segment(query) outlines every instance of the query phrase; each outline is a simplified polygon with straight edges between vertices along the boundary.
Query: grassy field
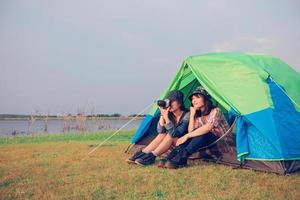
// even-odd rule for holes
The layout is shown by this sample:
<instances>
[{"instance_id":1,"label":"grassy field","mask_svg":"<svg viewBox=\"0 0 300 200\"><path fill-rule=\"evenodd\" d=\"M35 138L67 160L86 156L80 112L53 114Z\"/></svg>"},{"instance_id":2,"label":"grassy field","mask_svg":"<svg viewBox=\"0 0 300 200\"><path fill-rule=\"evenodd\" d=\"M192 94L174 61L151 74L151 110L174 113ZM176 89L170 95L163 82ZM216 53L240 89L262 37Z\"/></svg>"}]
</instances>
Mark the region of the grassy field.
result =
<instances>
[{"instance_id":1,"label":"grassy field","mask_svg":"<svg viewBox=\"0 0 300 200\"><path fill-rule=\"evenodd\" d=\"M6 137L0 138L0 199L120 199L249 199L300 199L300 173L290 176L282 176L274 174L258 172L249 170L233 169L231 167L212 163L194 162L187 168L175 170L160 169L155 166L141 167L126 164L124 160L128 155L123 153L133 135L133 130L121 133L101 147L88 157L85 155L104 139L109 136L110 132L88 133L70 133L50 135Z\"/></svg>"}]
</instances>

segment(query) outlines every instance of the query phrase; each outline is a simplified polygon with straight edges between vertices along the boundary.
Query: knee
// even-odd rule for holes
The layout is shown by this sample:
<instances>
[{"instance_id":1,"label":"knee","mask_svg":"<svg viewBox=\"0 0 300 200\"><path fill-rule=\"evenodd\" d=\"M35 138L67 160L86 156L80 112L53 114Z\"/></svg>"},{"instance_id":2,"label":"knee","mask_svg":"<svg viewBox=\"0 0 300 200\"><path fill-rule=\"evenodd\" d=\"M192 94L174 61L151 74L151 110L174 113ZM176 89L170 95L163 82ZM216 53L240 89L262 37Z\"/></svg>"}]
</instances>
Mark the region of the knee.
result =
<instances>
[{"instance_id":1,"label":"knee","mask_svg":"<svg viewBox=\"0 0 300 200\"><path fill-rule=\"evenodd\" d=\"M173 139L170 135L166 134L163 138L162 140L165 142L172 141L173 141Z\"/></svg>"},{"instance_id":2,"label":"knee","mask_svg":"<svg viewBox=\"0 0 300 200\"><path fill-rule=\"evenodd\" d=\"M192 138L192 139L188 145L186 146L186 150L190 153L192 154L193 153L198 149L204 146L205 144L205 143L201 138L197 139L199 138Z\"/></svg>"},{"instance_id":3,"label":"knee","mask_svg":"<svg viewBox=\"0 0 300 200\"><path fill-rule=\"evenodd\" d=\"M174 139L171 135L167 134L165 137L166 140L173 140Z\"/></svg>"},{"instance_id":4,"label":"knee","mask_svg":"<svg viewBox=\"0 0 300 200\"><path fill-rule=\"evenodd\" d=\"M165 138L167 134L165 133L160 133L155 137L158 139L164 139Z\"/></svg>"}]
</instances>

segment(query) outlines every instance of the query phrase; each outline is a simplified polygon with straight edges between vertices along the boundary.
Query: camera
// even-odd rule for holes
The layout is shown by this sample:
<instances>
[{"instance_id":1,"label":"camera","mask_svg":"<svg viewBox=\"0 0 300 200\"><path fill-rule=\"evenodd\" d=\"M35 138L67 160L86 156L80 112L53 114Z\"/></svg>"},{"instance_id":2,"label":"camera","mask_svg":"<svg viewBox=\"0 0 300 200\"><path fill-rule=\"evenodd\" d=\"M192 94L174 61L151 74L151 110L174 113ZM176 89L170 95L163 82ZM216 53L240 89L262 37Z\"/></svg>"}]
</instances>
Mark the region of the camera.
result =
<instances>
[{"instance_id":1,"label":"camera","mask_svg":"<svg viewBox=\"0 0 300 200\"><path fill-rule=\"evenodd\" d=\"M170 106L170 100L168 99L164 99L166 100L157 100L157 104L159 107L166 108Z\"/></svg>"}]
</instances>

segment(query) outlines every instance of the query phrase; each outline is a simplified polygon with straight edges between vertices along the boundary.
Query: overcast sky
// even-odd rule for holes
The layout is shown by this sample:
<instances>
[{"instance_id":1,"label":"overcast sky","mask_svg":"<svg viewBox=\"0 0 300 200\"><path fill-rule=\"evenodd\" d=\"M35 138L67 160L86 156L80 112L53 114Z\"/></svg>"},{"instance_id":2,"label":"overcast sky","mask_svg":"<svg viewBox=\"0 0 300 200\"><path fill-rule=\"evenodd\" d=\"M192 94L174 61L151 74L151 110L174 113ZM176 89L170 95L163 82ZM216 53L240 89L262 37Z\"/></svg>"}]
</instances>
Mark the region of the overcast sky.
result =
<instances>
[{"instance_id":1,"label":"overcast sky","mask_svg":"<svg viewBox=\"0 0 300 200\"><path fill-rule=\"evenodd\" d=\"M0 7L0 113L28 114L37 112L55 114L76 113L78 109L82 111L100 113L115 113L128 114L137 113L162 94L175 74L181 62L186 56L218 51L235 51L269 53L278 57L300 72L300 1L281 0L275 1L252 0L246 1L218 1L208 0L198 1L154 0L149 1L135 0L106 1L100 0L79 1L73 0L53 0L49 1L37 0L1 0Z\"/></svg>"}]
</instances>

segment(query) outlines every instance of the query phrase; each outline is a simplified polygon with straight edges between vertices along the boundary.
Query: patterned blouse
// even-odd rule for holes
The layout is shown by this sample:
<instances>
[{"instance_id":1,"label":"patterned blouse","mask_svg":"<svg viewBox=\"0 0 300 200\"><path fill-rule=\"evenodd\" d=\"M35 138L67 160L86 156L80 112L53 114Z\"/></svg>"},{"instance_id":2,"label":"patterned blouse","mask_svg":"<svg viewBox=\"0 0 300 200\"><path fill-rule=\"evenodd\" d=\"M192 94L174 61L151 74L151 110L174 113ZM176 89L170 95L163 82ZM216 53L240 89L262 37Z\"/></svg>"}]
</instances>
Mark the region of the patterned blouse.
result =
<instances>
[{"instance_id":1,"label":"patterned blouse","mask_svg":"<svg viewBox=\"0 0 300 200\"><path fill-rule=\"evenodd\" d=\"M194 129L198 128L208 123L210 123L212 126L213 124L213 129L210 131L213 133L217 136L220 137L225 134L230 127L228 123L220 109L221 108L216 107L214 108L213 108L209 114L205 116L195 118L194 125Z\"/></svg>"}]
</instances>

